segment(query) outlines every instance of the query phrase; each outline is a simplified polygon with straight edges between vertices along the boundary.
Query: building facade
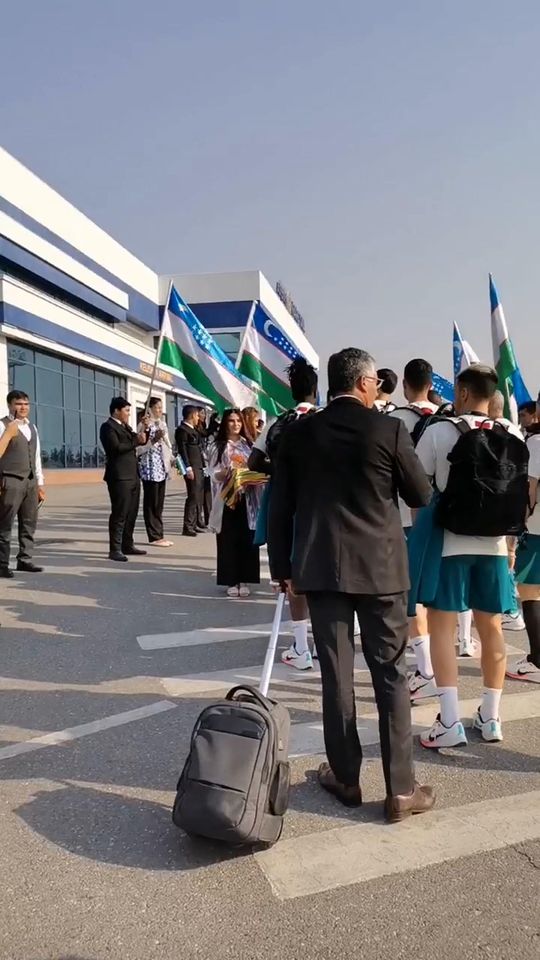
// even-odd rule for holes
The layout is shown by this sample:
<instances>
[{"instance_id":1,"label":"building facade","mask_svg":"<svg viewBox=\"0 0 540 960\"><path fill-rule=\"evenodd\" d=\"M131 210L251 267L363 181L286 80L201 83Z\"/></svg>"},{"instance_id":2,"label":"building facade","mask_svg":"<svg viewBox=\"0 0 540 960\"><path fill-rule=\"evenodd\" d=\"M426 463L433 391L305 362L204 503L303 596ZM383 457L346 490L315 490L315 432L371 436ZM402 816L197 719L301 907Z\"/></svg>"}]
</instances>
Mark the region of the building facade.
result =
<instances>
[{"instance_id":1,"label":"building facade","mask_svg":"<svg viewBox=\"0 0 540 960\"><path fill-rule=\"evenodd\" d=\"M44 468L49 474L48 481L96 479L102 476L103 454L99 442L99 425L107 417L111 396L124 394L132 406L132 427L146 402L153 369L157 339L170 278L158 275L4 150L0 149L0 412L5 412L4 398L12 387L26 391L32 400L32 416L39 428ZM295 324L293 319L263 274L257 272L174 278L180 293L234 359L237 354L254 299L265 303L280 323ZM163 400L170 428L177 426L184 402L205 403L183 378L158 368L152 393Z\"/></svg>"}]
</instances>

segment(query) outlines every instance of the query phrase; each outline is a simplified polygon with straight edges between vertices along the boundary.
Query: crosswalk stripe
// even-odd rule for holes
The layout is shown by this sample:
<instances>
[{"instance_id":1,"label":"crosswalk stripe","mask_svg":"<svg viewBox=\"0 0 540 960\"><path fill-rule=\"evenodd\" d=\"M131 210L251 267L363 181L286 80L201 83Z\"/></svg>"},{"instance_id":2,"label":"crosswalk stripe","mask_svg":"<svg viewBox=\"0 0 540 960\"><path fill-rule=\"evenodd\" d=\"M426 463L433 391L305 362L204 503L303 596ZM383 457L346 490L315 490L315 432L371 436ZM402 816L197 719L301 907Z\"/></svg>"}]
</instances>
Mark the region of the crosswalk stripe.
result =
<instances>
[{"instance_id":1,"label":"crosswalk stripe","mask_svg":"<svg viewBox=\"0 0 540 960\"><path fill-rule=\"evenodd\" d=\"M284 840L269 850L255 854L255 859L278 899L285 900L312 895L347 885L366 882L380 877L426 868L430 866L540 838L540 790L527 793L482 801L435 811L393 826L376 823L364 823Z\"/></svg>"},{"instance_id":2,"label":"crosswalk stripe","mask_svg":"<svg viewBox=\"0 0 540 960\"><path fill-rule=\"evenodd\" d=\"M210 627L189 631L138 636L137 641L140 647L145 650L152 650L173 648L189 646L196 646L209 643L229 642L234 640L254 638L258 636L269 637L271 626L264 624L228 627ZM282 635L288 632L286 623L279 634Z\"/></svg>"}]
</instances>

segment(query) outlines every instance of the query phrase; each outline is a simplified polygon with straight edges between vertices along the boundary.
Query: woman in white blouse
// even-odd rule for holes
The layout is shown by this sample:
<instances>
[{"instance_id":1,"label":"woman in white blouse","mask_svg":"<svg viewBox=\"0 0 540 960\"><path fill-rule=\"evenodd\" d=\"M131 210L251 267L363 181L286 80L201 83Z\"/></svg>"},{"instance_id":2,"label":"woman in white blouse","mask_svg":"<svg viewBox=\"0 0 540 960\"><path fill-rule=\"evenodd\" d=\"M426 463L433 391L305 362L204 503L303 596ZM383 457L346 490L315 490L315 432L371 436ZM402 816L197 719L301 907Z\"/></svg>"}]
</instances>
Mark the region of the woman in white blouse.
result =
<instances>
[{"instance_id":1,"label":"woman in white blouse","mask_svg":"<svg viewBox=\"0 0 540 960\"><path fill-rule=\"evenodd\" d=\"M149 543L158 547L171 547L172 542L164 538L163 523L162 519L167 481L172 459L172 448L168 433L167 424L163 416L162 400L153 396L149 402L150 424L148 442L137 450L139 461L139 472L143 485L143 512Z\"/></svg>"},{"instance_id":2,"label":"woman in white blouse","mask_svg":"<svg viewBox=\"0 0 540 960\"><path fill-rule=\"evenodd\" d=\"M253 544L259 497L259 490L247 487L241 493L234 508L225 505L220 494L236 469L246 468L251 449L251 445L244 435L244 425L240 410L230 409L224 412L216 439L209 450L209 465L213 488L213 504L210 525L216 534L217 544L217 584L228 587L227 593L230 598L247 598L250 594L248 584L260 583L259 548Z\"/></svg>"}]
</instances>

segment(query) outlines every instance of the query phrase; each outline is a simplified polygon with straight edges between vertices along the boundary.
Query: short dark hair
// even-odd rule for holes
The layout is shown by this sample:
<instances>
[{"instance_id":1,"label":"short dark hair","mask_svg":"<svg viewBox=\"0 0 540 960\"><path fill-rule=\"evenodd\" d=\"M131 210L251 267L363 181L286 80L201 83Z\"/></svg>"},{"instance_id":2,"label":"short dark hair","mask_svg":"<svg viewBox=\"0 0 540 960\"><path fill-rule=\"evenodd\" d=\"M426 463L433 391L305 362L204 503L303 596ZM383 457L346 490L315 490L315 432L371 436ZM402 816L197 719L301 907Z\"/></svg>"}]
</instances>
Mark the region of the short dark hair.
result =
<instances>
[{"instance_id":1,"label":"short dark hair","mask_svg":"<svg viewBox=\"0 0 540 960\"><path fill-rule=\"evenodd\" d=\"M380 389L384 394L389 395L393 394L397 386L398 380L397 374L389 368L382 368L377 371L378 378L382 381Z\"/></svg>"},{"instance_id":2,"label":"short dark hair","mask_svg":"<svg viewBox=\"0 0 540 960\"><path fill-rule=\"evenodd\" d=\"M404 370L404 379L407 385L413 389L418 391L423 390L431 386L433 375L433 367L429 362L423 359L417 358L408 362Z\"/></svg>"},{"instance_id":3,"label":"short dark hair","mask_svg":"<svg viewBox=\"0 0 540 960\"><path fill-rule=\"evenodd\" d=\"M149 401L149 408L152 408L156 406L156 404L161 403L162 401L163 400L159 397L151 397Z\"/></svg>"},{"instance_id":4,"label":"short dark hair","mask_svg":"<svg viewBox=\"0 0 540 960\"><path fill-rule=\"evenodd\" d=\"M288 377L292 395L295 403L300 403L304 401L309 397L317 395L318 376L316 370L302 357L297 357L290 365L287 370Z\"/></svg>"},{"instance_id":5,"label":"short dark hair","mask_svg":"<svg viewBox=\"0 0 540 960\"><path fill-rule=\"evenodd\" d=\"M182 416L184 420L185 420L194 413L198 413L200 409L197 405L191 404L187 404L183 406L182 412Z\"/></svg>"},{"instance_id":6,"label":"short dark hair","mask_svg":"<svg viewBox=\"0 0 540 960\"><path fill-rule=\"evenodd\" d=\"M29 400L28 394L23 391L19 390L11 390L7 395L6 401L8 406L12 403L19 400Z\"/></svg>"},{"instance_id":7,"label":"short dark hair","mask_svg":"<svg viewBox=\"0 0 540 960\"><path fill-rule=\"evenodd\" d=\"M374 361L370 354L361 349L349 347L331 355L328 362L328 375L329 393L333 397L341 393L351 392L360 378L366 375L375 368Z\"/></svg>"},{"instance_id":8,"label":"short dark hair","mask_svg":"<svg viewBox=\"0 0 540 960\"><path fill-rule=\"evenodd\" d=\"M523 403L519 405L518 409L518 413L525 412L535 416L537 409L537 405L535 401L531 400Z\"/></svg>"},{"instance_id":9,"label":"short dark hair","mask_svg":"<svg viewBox=\"0 0 540 960\"><path fill-rule=\"evenodd\" d=\"M457 378L457 382L459 386L469 389L473 396L482 400L490 400L498 389L498 376L496 371L490 366L479 363L474 363L460 373Z\"/></svg>"},{"instance_id":10,"label":"short dark hair","mask_svg":"<svg viewBox=\"0 0 540 960\"><path fill-rule=\"evenodd\" d=\"M120 397L113 397L111 401L109 409L111 417L115 413L127 407L131 407L131 405L124 397L118 396Z\"/></svg>"}]
</instances>

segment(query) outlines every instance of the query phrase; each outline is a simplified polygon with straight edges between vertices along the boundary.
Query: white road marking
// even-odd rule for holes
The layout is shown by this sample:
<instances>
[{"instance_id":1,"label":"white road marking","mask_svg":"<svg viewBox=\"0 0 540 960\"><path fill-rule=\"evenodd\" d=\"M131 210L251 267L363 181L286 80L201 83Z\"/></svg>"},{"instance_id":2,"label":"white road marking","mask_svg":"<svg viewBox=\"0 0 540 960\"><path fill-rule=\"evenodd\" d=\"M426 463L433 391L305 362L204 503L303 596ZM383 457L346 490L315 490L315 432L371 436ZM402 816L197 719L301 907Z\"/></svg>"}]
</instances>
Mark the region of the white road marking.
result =
<instances>
[{"instance_id":1,"label":"white road marking","mask_svg":"<svg viewBox=\"0 0 540 960\"><path fill-rule=\"evenodd\" d=\"M0 749L0 760L8 759L26 753L71 741L138 720L176 708L177 704L166 701L159 701L152 704L79 725L59 731L54 732Z\"/></svg>"},{"instance_id":2,"label":"white road marking","mask_svg":"<svg viewBox=\"0 0 540 960\"><path fill-rule=\"evenodd\" d=\"M137 641L140 647L145 650L163 649L225 642L252 637L264 636L268 638L270 634L271 625L261 624L230 627L210 627L188 631L162 634L138 636ZM289 632L285 623L280 633L284 634Z\"/></svg>"},{"instance_id":3,"label":"white road marking","mask_svg":"<svg viewBox=\"0 0 540 960\"><path fill-rule=\"evenodd\" d=\"M390 826L379 823L365 823L307 835L282 841L270 850L255 854L255 859L278 899L285 900L316 894L347 885L366 882L377 878L426 868L430 866L540 838L540 790L435 811L425 816L412 818L400 824Z\"/></svg>"}]
</instances>

